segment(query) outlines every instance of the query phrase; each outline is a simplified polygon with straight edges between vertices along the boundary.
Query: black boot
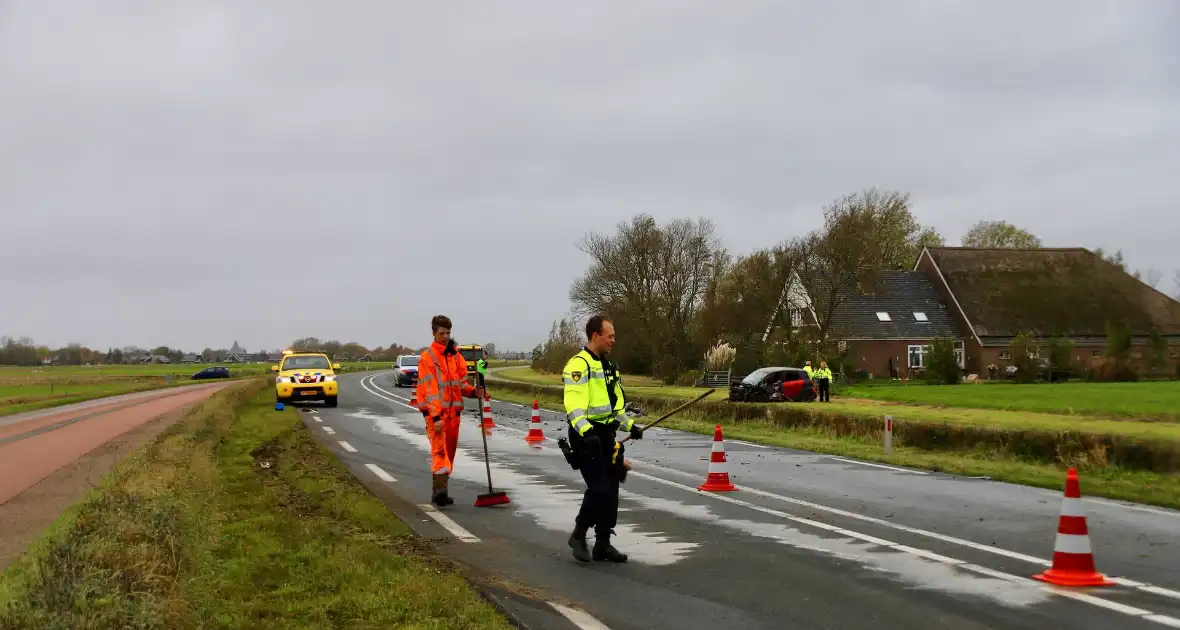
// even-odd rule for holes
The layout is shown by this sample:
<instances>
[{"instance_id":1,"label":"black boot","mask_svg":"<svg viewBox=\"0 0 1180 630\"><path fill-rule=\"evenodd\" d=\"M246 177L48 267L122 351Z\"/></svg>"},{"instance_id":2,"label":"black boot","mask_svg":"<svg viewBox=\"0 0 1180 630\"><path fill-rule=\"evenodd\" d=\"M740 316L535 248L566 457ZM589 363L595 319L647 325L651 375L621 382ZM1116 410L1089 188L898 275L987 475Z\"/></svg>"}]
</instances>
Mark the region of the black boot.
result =
<instances>
[{"instance_id":1,"label":"black boot","mask_svg":"<svg viewBox=\"0 0 1180 630\"><path fill-rule=\"evenodd\" d=\"M617 563L626 563L628 556L620 552L610 544L610 535L614 533L612 529L608 534L597 534L592 556L595 561L607 561Z\"/></svg>"},{"instance_id":2,"label":"black boot","mask_svg":"<svg viewBox=\"0 0 1180 630\"><path fill-rule=\"evenodd\" d=\"M448 475L444 474L434 474L432 481L432 502L439 507L444 507L453 504L454 500L449 497L448 490Z\"/></svg>"},{"instance_id":3,"label":"black boot","mask_svg":"<svg viewBox=\"0 0 1180 630\"><path fill-rule=\"evenodd\" d=\"M568 543L572 551L574 556L578 561L586 563L590 562L592 558L591 553L588 547L586 537L586 530L576 527L569 537Z\"/></svg>"}]
</instances>

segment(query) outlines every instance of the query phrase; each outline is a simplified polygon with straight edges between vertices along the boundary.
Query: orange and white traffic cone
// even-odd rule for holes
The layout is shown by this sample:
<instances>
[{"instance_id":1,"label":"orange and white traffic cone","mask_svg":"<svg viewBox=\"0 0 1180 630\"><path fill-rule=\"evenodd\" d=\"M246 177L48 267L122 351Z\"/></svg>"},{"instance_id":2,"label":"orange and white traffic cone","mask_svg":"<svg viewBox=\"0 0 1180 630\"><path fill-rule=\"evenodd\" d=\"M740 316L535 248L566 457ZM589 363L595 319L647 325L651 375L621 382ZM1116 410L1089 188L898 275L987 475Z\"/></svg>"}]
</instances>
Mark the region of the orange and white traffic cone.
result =
<instances>
[{"instance_id":1,"label":"orange and white traffic cone","mask_svg":"<svg viewBox=\"0 0 1180 630\"><path fill-rule=\"evenodd\" d=\"M485 394L485 398L483 404L481 428L492 428L496 426L492 414L490 403L490 397Z\"/></svg>"},{"instance_id":2,"label":"orange and white traffic cone","mask_svg":"<svg viewBox=\"0 0 1180 630\"><path fill-rule=\"evenodd\" d=\"M1096 571L1080 489L1079 479L1075 468L1070 468L1067 473L1064 497L1061 507L1053 557L1052 567L1042 573L1032 576L1036 579L1058 586L1085 587L1114 585L1115 583Z\"/></svg>"},{"instance_id":3,"label":"orange and white traffic cone","mask_svg":"<svg viewBox=\"0 0 1180 630\"><path fill-rule=\"evenodd\" d=\"M716 424L709 468L706 481L698 487L699 490L720 492L729 491L736 491L737 489L731 482L725 465L727 461L725 452L721 425Z\"/></svg>"},{"instance_id":4,"label":"orange and white traffic cone","mask_svg":"<svg viewBox=\"0 0 1180 630\"><path fill-rule=\"evenodd\" d=\"M413 407L418 407L417 396L417 388L414 384L411 391L411 397L409 401L409 405Z\"/></svg>"},{"instance_id":5,"label":"orange and white traffic cone","mask_svg":"<svg viewBox=\"0 0 1180 630\"><path fill-rule=\"evenodd\" d=\"M524 440L529 443L538 443L546 440L542 430L541 419L538 400L534 400L534 402L529 431Z\"/></svg>"}]
</instances>

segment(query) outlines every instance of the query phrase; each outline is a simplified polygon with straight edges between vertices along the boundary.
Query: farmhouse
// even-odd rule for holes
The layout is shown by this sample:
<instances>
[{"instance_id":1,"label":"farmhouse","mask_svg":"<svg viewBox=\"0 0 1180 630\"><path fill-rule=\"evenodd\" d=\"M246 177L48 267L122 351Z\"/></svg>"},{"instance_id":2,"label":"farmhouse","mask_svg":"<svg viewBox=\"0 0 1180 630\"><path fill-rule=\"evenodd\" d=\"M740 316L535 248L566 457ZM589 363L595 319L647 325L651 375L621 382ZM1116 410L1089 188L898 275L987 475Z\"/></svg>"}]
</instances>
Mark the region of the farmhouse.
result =
<instances>
[{"instance_id":1,"label":"farmhouse","mask_svg":"<svg viewBox=\"0 0 1180 630\"><path fill-rule=\"evenodd\" d=\"M1132 334L1132 365L1141 370L1147 367L1151 332L1158 331L1168 343L1166 360L1171 371L1180 360L1180 304L1085 248L995 249L941 247L923 249L913 269L928 276L965 340L965 367L968 372L982 373L988 365L1005 366L1012 362L1012 341L1020 332L1031 331L1043 339L1055 334L1076 344L1074 362L1084 367L1104 353L1109 325L1126 326Z\"/></svg>"}]
</instances>

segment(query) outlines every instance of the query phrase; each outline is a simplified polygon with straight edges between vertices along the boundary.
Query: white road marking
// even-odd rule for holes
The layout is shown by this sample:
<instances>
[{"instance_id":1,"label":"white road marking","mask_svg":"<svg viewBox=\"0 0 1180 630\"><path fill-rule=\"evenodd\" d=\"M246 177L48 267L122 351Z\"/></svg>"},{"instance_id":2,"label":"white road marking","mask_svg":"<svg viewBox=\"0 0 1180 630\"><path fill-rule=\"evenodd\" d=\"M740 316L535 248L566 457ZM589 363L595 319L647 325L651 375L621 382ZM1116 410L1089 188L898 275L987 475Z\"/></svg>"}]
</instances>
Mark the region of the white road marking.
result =
<instances>
[{"instance_id":1,"label":"white road marking","mask_svg":"<svg viewBox=\"0 0 1180 630\"><path fill-rule=\"evenodd\" d=\"M351 453L355 453L358 451L351 445L345 441L339 441L338 444L347 451Z\"/></svg>"},{"instance_id":2,"label":"white road marking","mask_svg":"<svg viewBox=\"0 0 1180 630\"><path fill-rule=\"evenodd\" d=\"M378 466L371 463L364 465L379 478L387 482L396 482L395 478Z\"/></svg>"},{"instance_id":3,"label":"white road marking","mask_svg":"<svg viewBox=\"0 0 1180 630\"><path fill-rule=\"evenodd\" d=\"M769 446L753 443L740 440L726 440L733 443L742 445L747 446L759 448L768 449L773 448Z\"/></svg>"},{"instance_id":4,"label":"white road marking","mask_svg":"<svg viewBox=\"0 0 1180 630\"><path fill-rule=\"evenodd\" d=\"M480 542L480 539L472 534L446 515L437 510L436 506L429 504L419 504L418 507L429 516L450 533L463 542L470 543Z\"/></svg>"},{"instance_id":5,"label":"white road marking","mask_svg":"<svg viewBox=\"0 0 1180 630\"><path fill-rule=\"evenodd\" d=\"M931 474L927 471L923 471L908 469L873 463L833 456L829 456L829 459L831 459L847 463L891 470L901 472L922 475L926 475Z\"/></svg>"},{"instance_id":6,"label":"white road marking","mask_svg":"<svg viewBox=\"0 0 1180 630\"><path fill-rule=\"evenodd\" d=\"M750 503L724 495L700 491L693 487L666 480L632 470L631 475L664 484L694 494L706 496L717 500L736 505L811 527L814 527L913 555L933 561L974 570L977 566L960 560L841 528L836 528L827 524ZM1029 588L1038 588L1046 592L1097 606L1126 615L1167 624L1180 621L1171 617L1156 614L1151 611L1130 606L1093 596L1041 584L1030 579L980 567L984 569L984 574L1001 579L1028 584Z\"/></svg>"},{"instance_id":7,"label":"white road marking","mask_svg":"<svg viewBox=\"0 0 1180 630\"><path fill-rule=\"evenodd\" d=\"M554 602L548 602L550 606L581 630L610 630L608 627L584 611L573 609Z\"/></svg>"},{"instance_id":8,"label":"white road marking","mask_svg":"<svg viewBox=\"0 0 1180 630\"><path fill-rule=\"evenodd\" d=\"M335 430L330 427L326 426L321 427L325 433L329 435L333 435L335 434Z\"/></svg>"},{"instance_id":9,"label":"white road marking","mask_svg":"<svg viewBox=\"0 0 1180 630\"><path fill-rule=\"evenodd\" d=\"M1051 561L1005 549L982 544L888 521L746 486L741 486L744 492L845 517L928 538L1045 567L1051 567ZM699 491L695 488L633 470L630 474L682 489L693 493L744 506L757 511L794 520L799 518L779 511L738 500L727 496ZM1180 592L1122 578L1111 578L1121 585L1157 595L1180 600ZM848 535L851 531L809 519L803 519L809 526ZM688 476L686 472L645 461L645 467ZM916 548L891 543L887 545L903 551ZM498 428L521 433L525 431L498 424ZM923 551L922 557L939 556L931 552ZM855 534L854 538L864 540L867 535ZM388 398L369 389L370 393L382 398ZM388 392L374 385L377 390ZM1033 585L1042 585L1039 581Z\"/></svg>"},{"instance_id":10,"label":"white road marking","mask_svg":"<svg viewBox=\"0 0 1180 630\"><path fill-rule=\"evenodd\" d=\"M320 423L322 423L322 419L320 417L316 416L314 416L314 418L315 422Z\"/></svg>"}]
</instances>

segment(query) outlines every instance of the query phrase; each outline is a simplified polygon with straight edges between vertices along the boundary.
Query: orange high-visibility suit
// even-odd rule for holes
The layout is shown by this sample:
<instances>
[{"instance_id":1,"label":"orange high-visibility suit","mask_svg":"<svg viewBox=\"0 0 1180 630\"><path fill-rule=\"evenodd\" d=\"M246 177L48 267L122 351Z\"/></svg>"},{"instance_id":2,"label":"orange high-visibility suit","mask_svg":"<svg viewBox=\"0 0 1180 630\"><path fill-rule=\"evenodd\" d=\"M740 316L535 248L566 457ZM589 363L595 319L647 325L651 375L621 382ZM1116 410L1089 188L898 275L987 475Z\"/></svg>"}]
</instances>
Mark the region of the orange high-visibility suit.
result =
<instances>
[{"instance_id":1,"label":"orange high-visibility suit","mask_svg":"<svg viewBox=\"0 0 1180 630\"><path fill-rule=\"evenodd\" d=\"M426 429L431 445L432 462L431 468L434 479L434 493L446 492L447 480L452 471L458 439L461 413L464 407L463 397L474 398L478 396L476 389L466 381L467 369L465 359L457 351L449 355L445 353L446 346L435 341L420 355L418 369L418 402L426 422Z\"/></svg>"}]
</instances>

